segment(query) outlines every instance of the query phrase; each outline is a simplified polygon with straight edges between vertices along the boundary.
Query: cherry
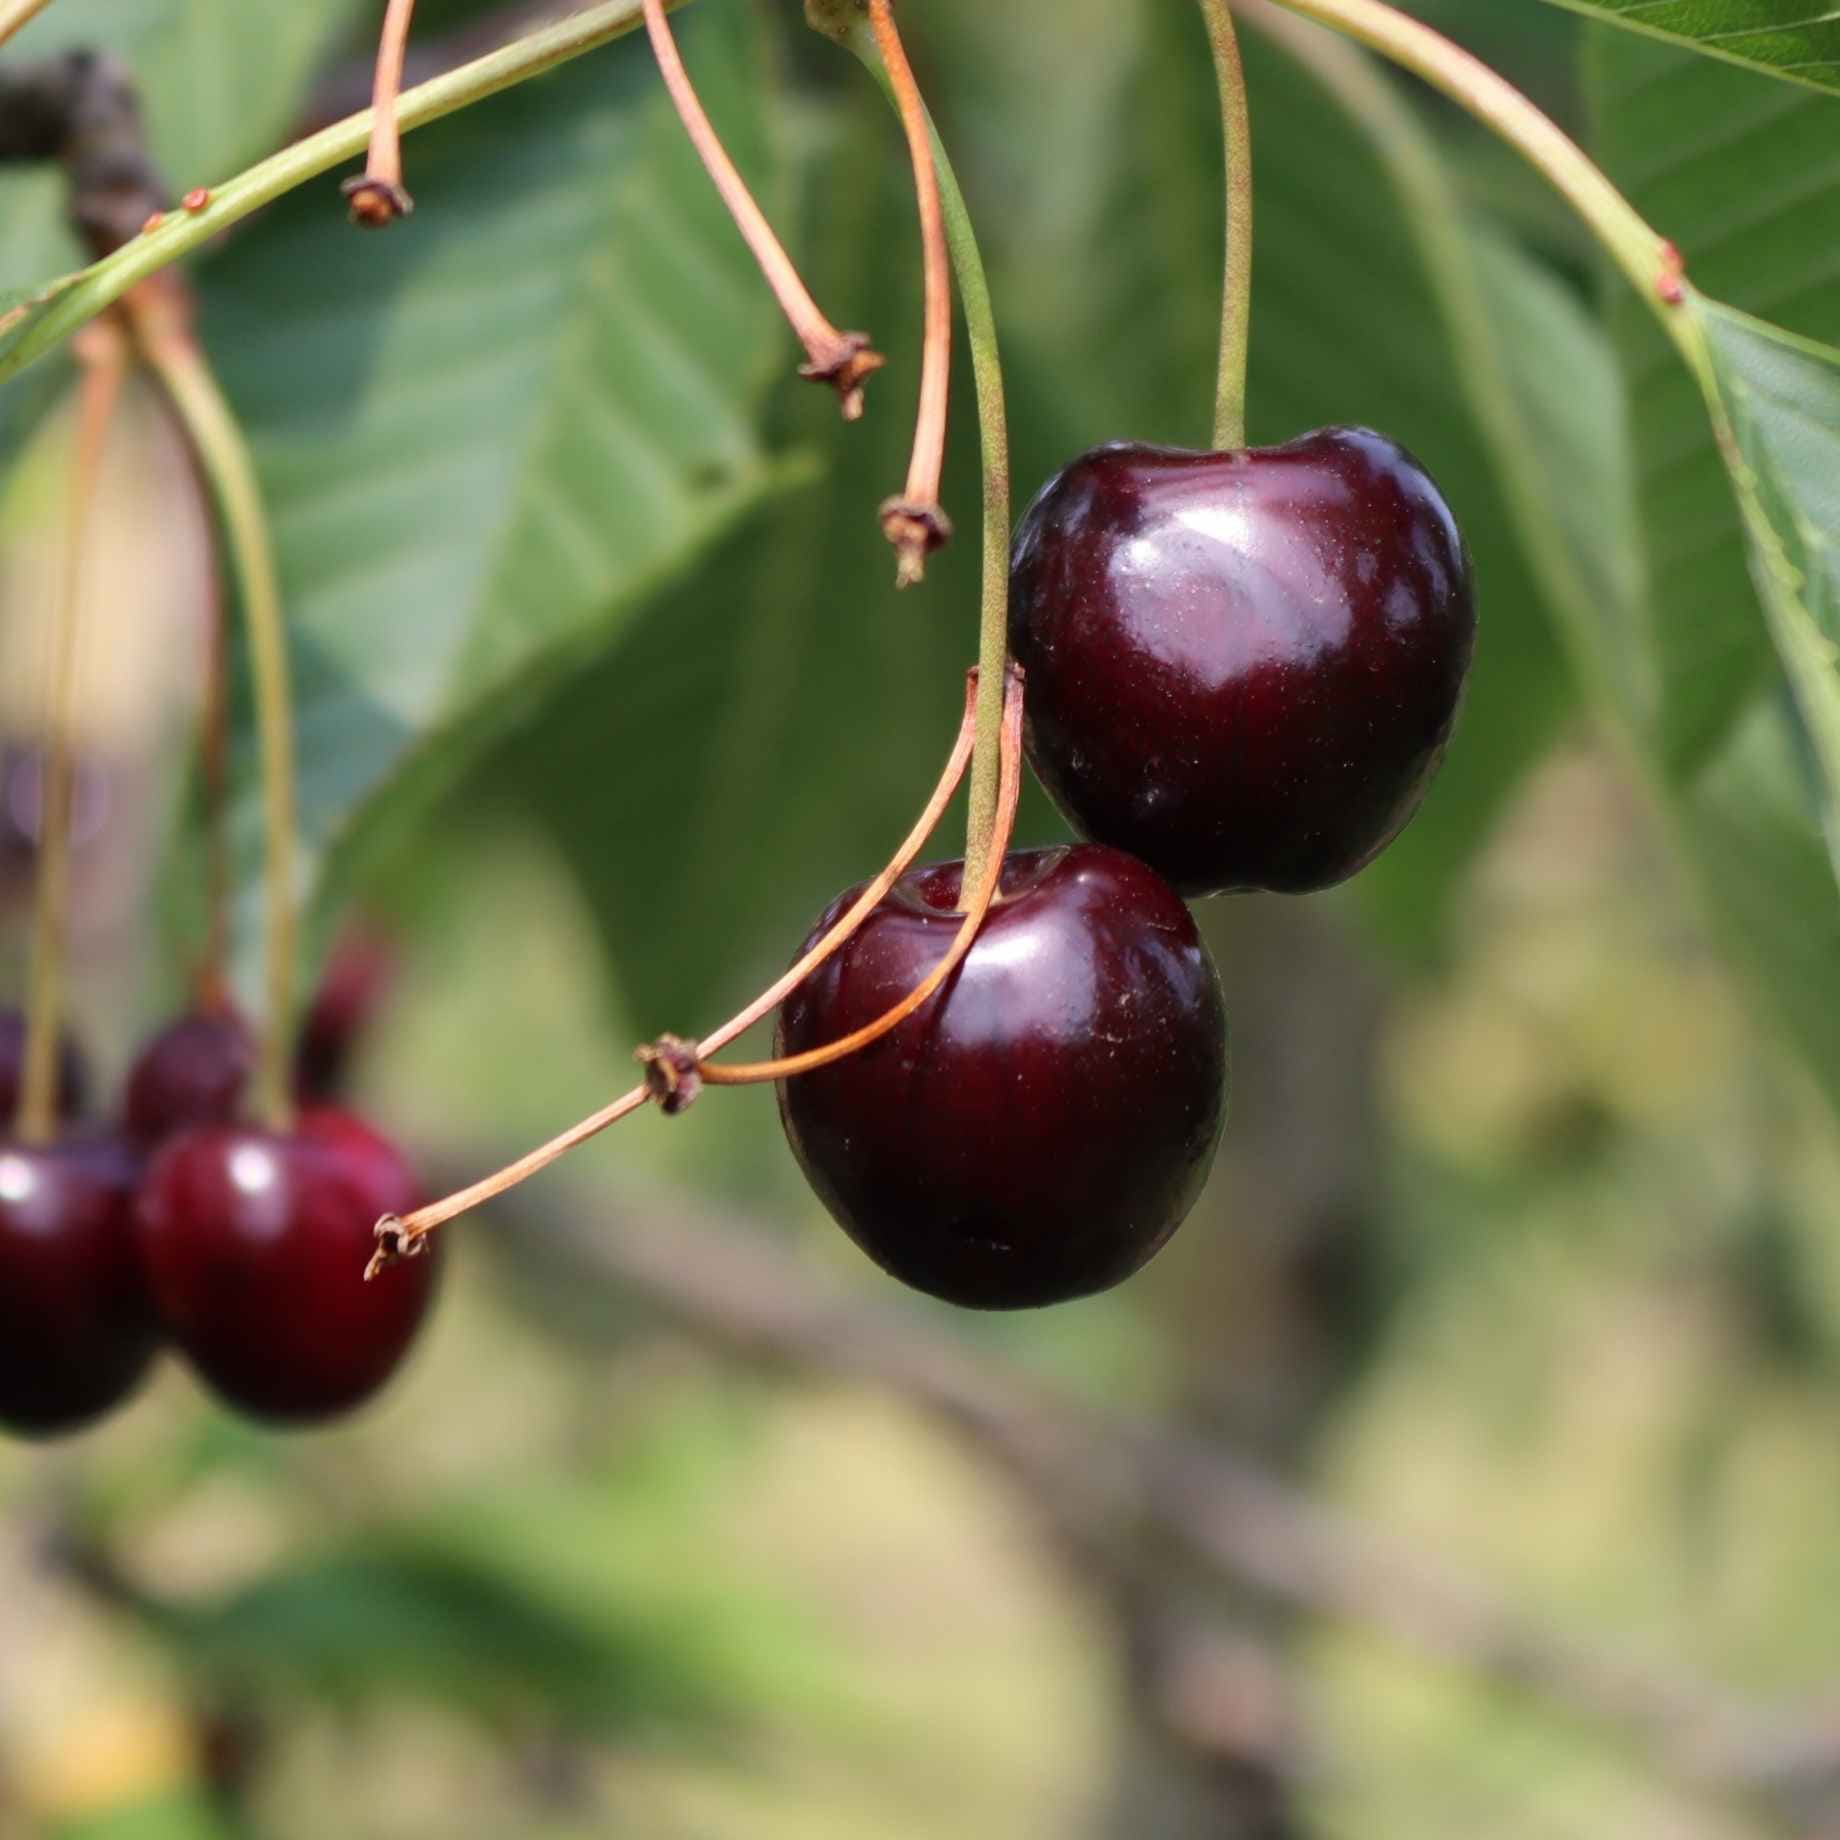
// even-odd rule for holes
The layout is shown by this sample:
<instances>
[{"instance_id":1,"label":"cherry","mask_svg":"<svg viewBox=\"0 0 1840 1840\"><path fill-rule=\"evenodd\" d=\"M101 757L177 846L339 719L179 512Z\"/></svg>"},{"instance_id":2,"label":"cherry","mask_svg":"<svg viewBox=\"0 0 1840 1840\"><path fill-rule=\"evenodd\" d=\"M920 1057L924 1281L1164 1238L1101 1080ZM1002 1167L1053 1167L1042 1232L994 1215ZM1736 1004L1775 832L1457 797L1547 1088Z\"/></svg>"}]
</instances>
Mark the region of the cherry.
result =
<instances>
[{"instance_id":1,"label":"cherry","mask_svg":"<svg viewBox=\"0 0 1840 1840\"><path fill-rule=\"evenodd\" d=\"M124 1126L142 1144L153 1145L191 1125L228 1121L236 1115L255 1064L255 1045L246 1024L231 1010L187 1014L164 1027L144 1047L129 1073L123 1106Z\"/></svg>"},{"instance_id":2,"label":"cherry","mask_svg":"<svg viewBox=\"0 0 1840 1840\"><path fill-rule=\"evenodd\" d=\"M1401 831L1419 805L1448 740L1474 644L1470 560L1451 512L1423 467L1389 439L1359 428L1325 428L1278 447L1212 454L1119 443L1083 454L1047 484L1021 522L1012 551L1011 647L1028 674L1028 750L1037 774L1078 832L1142 857L1188 896L1257 888L1296 893L1331 886L1363 868Z\"/></svg>"},{"instance_id":3,"label":"cherry","mask_svg":"<svg viewBox=\"0 0 1840 1840\"><path fill-rule=\"evenodd\" d=\"M363 1276L379 1215L409 1211L416 1203L415 1182L399 1151L354 1115L322 1107L306 1111L287 1134L223 1124L199 1126L171 1139L154 1159L138 1199L139 1238L154 1299L172 1337L205 1379L228 1403L258 1418L302 1423L347 1412L375 1393L397 1368L420 1326L432 1291L437 1252L392 1266L367 1283Z\"/></svg>"},{"instance_id":4,"label":"cherry","mask_svg":"<svg viewBox=\"0 0 1840 1840\"><path fill-rule=\"evenodd\" d=\"M372 927L358 926L346 932L336 944L303 1021L296 1048L294 1068L295 1090L305 1100L329 1099L344 1087L355 1049L369 1025L386 1002L396 978L397 956L388 936Z\"/></svg>"},{"instance_id":5,"label":"cherry","mask_svg":"<svg viewBox=\"0 0 1840 1840\"><path fill-rule=\"evenodd\" d=\"M86 1136L44 1145L0 1144L0 1424L29 1435L48 1435L77 1429L120 1403L142 1380L160 1339L137 1256L132 1216L139 1161L125 1144L110 1136Z\"/></svg>"},{"instance_id":6,"label":"cherry","mask_svg":"<svg viewBox=\"0 0 1840 1840\"><path fill-rule=\"evenodd\" d=\"M10 1123L16 1117L23 1077L27 1028L25 1016L17 1009L0 1009L0 1127ZM60 1037L58 1055L57 1102L60 1115L66 1118L77 1116L86 1104L89 1086L87 1062L73 1040L66 1034Z\"/></svg>"},{"instance_id":7,"label":"cherry","mask_svg":"<svg viewBox=\"0 0 1840 1840\"><path fill-rule=\"evenodd\" d=\"M1202 1188L1223 1124L1227 1092L1226 1022L1217 975L1186 907L1158 875L1121 851L1088 844L1008 856L995 905L964 962L941 991L886 1037L842 1062L780 1083L779 1110L792 1148L818 1195L852 1239L893 1277L956 1304L989 1309L1039 1306L1105 1290L1139 1269L1174 1233ZM785 1002L778 1051L793 1054L837 1039L885 1013L943 957L959 926L960 862L910 871L872 913L859 931ZM813 927L813 941L854 901L856 889L841 895Z\"/></svg>"}]
</instances>

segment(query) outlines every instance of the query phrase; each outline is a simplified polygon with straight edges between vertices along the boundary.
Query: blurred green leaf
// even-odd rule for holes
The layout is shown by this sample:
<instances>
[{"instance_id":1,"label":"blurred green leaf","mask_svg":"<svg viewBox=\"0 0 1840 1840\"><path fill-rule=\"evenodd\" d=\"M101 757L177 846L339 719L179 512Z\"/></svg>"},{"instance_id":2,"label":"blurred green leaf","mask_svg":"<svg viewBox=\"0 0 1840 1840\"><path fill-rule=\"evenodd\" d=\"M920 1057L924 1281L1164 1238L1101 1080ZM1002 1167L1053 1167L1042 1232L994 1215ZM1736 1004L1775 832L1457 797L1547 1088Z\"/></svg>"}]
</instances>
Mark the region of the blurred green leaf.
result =
<instances>
[{"instance_id":1,"label":"blurred green leaf","mask_svg":"<svg viewBox=\"0 0 1840 1840\"><path fill-rule=\"evenodd\" d=\"M1554 0L1558 4L1593 19L1605 21L1732 63L1827 91L1840 91L1840 19L1830 11L1814 11L1808 0Z\"/></svg>"},{"instance_id":2,"label":"blurred green leaf","mask_svg":"<svg viewBox=\"0 0 1840 1840\"><path fill-rule=\"evenodd\" d=\"M706 1410L662 1413L635 1450L594 1479L566 1482L532 1478L482 1499L445 1503L414 1522L379 1529L356 1543L287 1564L214 1603L143 1602L142 1614L183 1665L219 1690L243 1691L270 1703L276 1695L305 1694L340 1707L361 1708L395 1695L429 1700L494 1727L524 1719L585 1734L645 1732L706 1733L740 1725L764 1704L838 1704L828 1648L805 1617L756 1583L737 1578L712 1551L697 1560L704 1527L719 1525L717 1488L731 1475L734 1449Z\"/></svg>"},{"instance_id":3,"label":"blurred green leaf","mask_svg":"<svg viewBox=\"0 0 1840 1840\"><path fill-rule=\"evenodd\" d=\"M952 404L955 439L944 500L961 521L959 538L931 561L923 587L897 595L892 554L877 525L877 506L905 477L917 378L919 271L911 181L899 164L899 128L865 83L845 114L806 117L809 235L791 239L817 294L841 323L868 328L892 361L872 382L866 418L844 426L830 398L797 381L783 388L775 419L825 463L823 485L770 507L624 631L620 648L570 684L543 721L482 774L477 791L513 780L561 842L600 918L633 1023L643 1031L708 1027L780 967L814 914L840 886L876 871L906 831L947 756L962 704L963 673L975 655L977 606L976 451L969 400L961 387ZM933 852L951 856L958 846L949 816Z\"/></svg>"},{"instance_id":4,"label":"blurred green leaf","mask_svg":"<svg viewBox=\"0 0 1840 1840\"><path fill-rule=\"evenodd\" d=\"M181 1791L144 1801L130 1801L77 1816L50 1819L46 1825L44 1840L229 1840L233 1831L203 1794Z\"/></svg>"},{"instance_id":5,"label":"blurred green leaf","mask_svg":"<svg viewBox=\"0 0 1840 1840\"><path fill-rule=\"evenodd\" d=\"M255 444L272 510L295 650L303 825L331 903L368 848L392 838L501 733L527 721L560 679L592 662L628 617L782 479L752 426L760 385L786 343L748 260L638 44L622 44L417 136L412 160L418 215L385 239L353 234L329 184L294 195L233 242L205 274L205 336ZM709 8L683 31L686 53L740 160L774 188L763 126L767 83L749 10ZM236 835L253 854L259 814L248 770Z\"/></svg>"}]
</instances>

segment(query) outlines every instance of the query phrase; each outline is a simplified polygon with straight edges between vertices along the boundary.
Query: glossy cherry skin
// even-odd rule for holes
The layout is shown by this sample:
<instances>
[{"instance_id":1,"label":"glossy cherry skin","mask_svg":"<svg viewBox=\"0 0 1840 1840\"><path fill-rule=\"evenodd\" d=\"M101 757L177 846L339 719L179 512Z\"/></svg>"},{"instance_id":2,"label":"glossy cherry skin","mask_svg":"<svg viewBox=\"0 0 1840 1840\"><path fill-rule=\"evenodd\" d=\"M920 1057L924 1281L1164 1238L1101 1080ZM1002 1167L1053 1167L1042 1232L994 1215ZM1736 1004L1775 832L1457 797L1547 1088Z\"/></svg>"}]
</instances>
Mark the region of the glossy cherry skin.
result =
<instances>
[{"instance_id":1,"label":"glossy cherry skin","mask_svg":"<svg viewBox=\"0 0 1840 1840\"><path fill-rule=\"evenodd\" d=\"M325 1108L304 1112L288 1135L223 1124L193 1128L168 1141L151 1164L137 1203L139 1238L152 1295L171 1336L209 1385L230 1405L260 1419L301 1424L348 1412L373 1395L397 1369L424 1318L435 1280L438 1251L388 1268L367 1284L363 1276L379 1215L409 1211L417 1202L414 1178L395 1147L351 1114Z\"/></svg>"},{"instance_id":2,"label":"glossy cherry skin","mask_svg":"<svg viewBox=\"0 0 1840 1840\"><path fill-rule=\"evenodd\" d=\"M1118 443L1082 455L1046 485L1020 524L1012 552L1011 647L1028 674L1028 747L1036 773L1080 834L1141 856L1187 896L1256 889L1300 893L1336 884L1362 869L1400 832L1418 807L1446 746L1474 645L1472 566L1454 518L1428 473L1397 444L1364 429L1325 428L1280 447L1214 454Z\"/></svg>"},{"instance_id":3,"label":"glossy cherry skin","mask_svg":"<svg viewBox=\"0 0 1840 1840\"><path fill-rule=\"evenodd\" d=\"M1224 1121L1227 1092L1227 1025L1216 971L1181 899L1148 867L1116 850L1088 845L1010 855L1001 893L967 958L940 992L884 1039L836 1065L780 1083L778 1104L789 1141L812 1186L844 1230L883 1269L917 1289L970 1308L1005 1309L1046 1305L1102 1291L1137 1271L1174 1233L1204 1185ZM778 1050L791 1054L834 1040L883 1015L937 964L956 935L960 862L910 872L850 939L783 1006ZM842 894L816 923L807 946L832 925L860 891Z\"/></svg>"},{"instance_id":4,"label":"glossy cherry skin","mask_svg":"<svg viewBox=\"0 0 1840 1840\"><path fill-rule=\"evenodd\" d=\"M133 1199L141 1164L128 1146L110 1136L85 1136L45 1145L0 1144L0 1427L37 1437L79 1429L121 1403L138 1385L156 1352L160 1337L140 1265L133 1227Z\"/></svg>"},{"instance_id":5,"label":"glossy cherry skin","mask_svg":"<svg viewBox=\"0 0 1840 1840\"><path fill-rule=\"evenodd\" d=\"M188 1126L229 1121L238 1113L255 1063L255 1045L246 1024L232 1011L187 1014L164 1027L144 1047L129 1073L123 1104L123 1125L138 1142L153 1146Z\"/></svg>"},{"instance_id":6,"label":"glossy cherry skin","mask_svg":"<svg viewBox=\"0 0 1840 1840\"><path fill-rule=\"evenodd\" d=\"M27 1028L25 1016L15 1008L0 1009L0 1128L10 1124L16 1115L23 1078ZM70 1118L80 1114L86 1102L89 1088L88 1067L82 1053L67 1033L59 1040L57 1105L60 1116Z\"/></svg>"}]
</instances>

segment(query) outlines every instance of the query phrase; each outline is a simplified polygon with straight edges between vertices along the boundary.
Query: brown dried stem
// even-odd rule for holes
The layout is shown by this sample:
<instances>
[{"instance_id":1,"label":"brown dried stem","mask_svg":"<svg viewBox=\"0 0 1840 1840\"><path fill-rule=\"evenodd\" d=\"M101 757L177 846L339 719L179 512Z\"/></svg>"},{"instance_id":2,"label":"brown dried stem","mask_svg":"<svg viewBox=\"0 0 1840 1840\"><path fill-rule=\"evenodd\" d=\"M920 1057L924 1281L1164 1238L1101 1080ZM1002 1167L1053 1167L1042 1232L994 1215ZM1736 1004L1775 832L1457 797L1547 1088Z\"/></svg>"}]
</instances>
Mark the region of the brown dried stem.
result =
<instances>
[{"instance_id":1,"label":"brown dried stem","mask_svg":"<svg viewBox=\"0 0 1840 1840\"><path fill-rule=\"evenodd\" d=\"M371 135L365 171L342 186L353 222L369 228L385 227L413 211L413 199L404 187L398 115L406 51L415 0L389 0L381 35L373 82Z\"/></svg>"},{"instance_id":2,"label":"brown dried stem","mask_svg":"<svg viewBox=\"0 0 1840 1840\"><path fill-rule=\"evenodd\" d=\"M855 421L863 414L863 381L886 362L863 332L841 332L822 313L735 166L695 92L672 33L663 0L644 0L645 22L657 62L678 115L778 303L809 357L799 374L809 381L828 383L837 390L844 420Z\"/></svg>"},{"instance_id":3,"label":"brown dried stem","mask_svg":"<svg viewBox=\"0 0 1840 1840\"><path fill-rule=\"evenodd\" d=\"M678 1043L672 1037L639 1054L648 1063L646 1079L579 1123L489 1176L404 1216L386 1216L376 1226L377 1246L366 1272L371 1277L396 1259L416 1255L431 1232L524 1182L574 1149L657 1098L671 1111L676 1078L699 1079L702 1057L712 1055L757 1023L848 940L918 855L937 826L964 775L972 750L975 725L976 672L968 680L965 708L952 751L929 802L892 860L825 936L764 993L698 1044Z\"/></svg>"},{"instance_id":4,"label":"brown dried stem","mask_svg":"<svg viewBox=\"0 0 1840 1840\"><path fill-rule=\"evenodd\" d=\"M926 557L949 539L953 528L939 501L946 437L951 359L951 286L949 254L929 120L888 0L869 0L868 10L874 37L907 138L914 172L923 246L925 307L923 367L913 452L904 493L882 505L882 528L898 552L898 586L912 586L923 579Z\"/></svg>"}]
</instances>

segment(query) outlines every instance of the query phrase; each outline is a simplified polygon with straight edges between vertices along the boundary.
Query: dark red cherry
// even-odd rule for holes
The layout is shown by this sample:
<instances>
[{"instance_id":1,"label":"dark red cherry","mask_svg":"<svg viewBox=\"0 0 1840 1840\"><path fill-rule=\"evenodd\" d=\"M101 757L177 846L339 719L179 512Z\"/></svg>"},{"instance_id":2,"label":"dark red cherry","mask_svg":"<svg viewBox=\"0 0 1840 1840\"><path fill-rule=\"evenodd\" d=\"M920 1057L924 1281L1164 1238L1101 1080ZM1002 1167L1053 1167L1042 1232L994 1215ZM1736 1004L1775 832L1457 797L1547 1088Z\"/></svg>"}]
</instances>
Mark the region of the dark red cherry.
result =
<instances>
[{"instance_id":1,"label":"dark red cherry","mask_svg":"<svg viewBox=\"0 0 1840 1840\"><path fill-rule=\"evenodd\" d=\"M854 1241L892 1276L965 1307L1020 1309L1101 1292L1138 1270L1173 1234L1203 1187L1221 1131L1227 1096L1226 1022L1217 975L1186 908L1161 877L1122 852L1090 845L1010 855L1001 894L965 961L938 994L884 1039L839 1064L780 1083L780 1114L793 1150L818 1195ZM836 1039L883 1015L942 959L959 927L960 862L910 872L847 943L784 1004L779 1051L793 1054ZM815 923L809 946L857 896L849 890Z\"/></svg>"},{"instance_id":2,"label":"dark red cherry","mask_svg":"<svg viewBox=\"0 0 1840 1840\"><path fill-rule=\"evenodd\" d=\"M230 1121L238 1112L255 1063L255 1044L245 1023L232 1010L185 1015L163 1028L147 1043L129 1073L123 1105L124 1126L136 1140L151 1147L188 1126Z\"/></svg>"},{"instance_id":3,"label":"dark red cherry","mask_svg":"<svg viewBox=\"0 0 1840 1840\"><path fill-rule=\"evenodd\" d=\"M415 1182L400 1152L354 1116L328 1108L304 1112L288 1135L229 1125L200 1126L171 1139L154 1159L137 1204L140 1242L152 1293L168 1332L204 1378L228 1403L258 1418L294 1422L318 1420L350 1410L374 1394L395 1371L416 1335L430 1299L439 1251L388 1268L369 1284L363 1278L378 1216L415 1206Z\"/></svg>"},{"instance_id":4,"label":"dark red cherry","mask_svg":"<svg viewBox=\"0 0 1840 1840\"><path fill-rule=\"evenodd\" d=\"M16 1115L23 1078L27 1027L25 1017L18 1009L0 1009L0 1128L10 1125ZM57 1104L61 1116L68 1118L79 1115L86 1103L89 1085L87 1064L72 1038L66 1033L59 1038Z\"/></svg>"},{"instance_id":5,"label":"dark red cherry","mask_svg":"<svg viewBox=\"0 0 1840 1840\"><path fill-rule=\"evenodd\" d=\"M304 1100L331 1098L343 1089L353 1056L364 1035L387 1000L396 981L397 955L389 936L371 926L361 924L346 931L334 947L301 1026L296 1048L294 1073L296 1090Z\"/></svg>"},{"instance_id":6,"label":"dark red cherry","mask_svg":"<svg viewBox=\"0 0 1840 1840\"><path fill-rule=\"evenodd\" d=\"M44 1145L0 1143L0 1427L35 1436L78 1429L122 1402L142 1379L160 1339L138 1258L131 1214L140 1161L115 1138L95 1135Z\"/></svg>"},{"instance_id":7,"label":"dark red cherry","mask_svg":"<svg viewBox=\"0 0 1840 1840\"><path fill-rule=\"evenodd\" d=\"M1327 887L1357 873L1401 831L1418 806L1447 744L1473 647L1475 626L1470 560L1451 512L1424 468L1393 442L1363 429L1326 428L1279 447L1213 454L1118 443L1083 455L1050 481L1021 521L1012 552L1011 648L1026 671L1029 757L1046 788L1081 834L1141 856L1188 896L1259 888L1295 893Z\"/></svg>"}]
</instances>

